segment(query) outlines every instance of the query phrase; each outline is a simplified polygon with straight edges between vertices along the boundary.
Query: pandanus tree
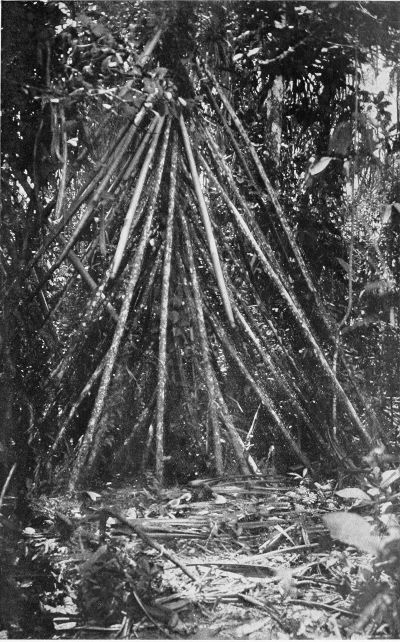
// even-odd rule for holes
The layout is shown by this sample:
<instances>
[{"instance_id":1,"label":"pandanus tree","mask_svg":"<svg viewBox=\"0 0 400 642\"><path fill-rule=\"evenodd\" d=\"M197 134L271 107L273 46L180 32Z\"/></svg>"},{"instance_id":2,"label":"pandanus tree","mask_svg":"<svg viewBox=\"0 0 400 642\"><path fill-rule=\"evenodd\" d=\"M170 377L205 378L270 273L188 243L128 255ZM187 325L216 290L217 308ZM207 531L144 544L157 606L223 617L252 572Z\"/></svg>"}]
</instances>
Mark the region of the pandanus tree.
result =
<instances>
[{"instance_id":1,"label":"pandanus tree","mask_svg":"<svg viewBox=\"0 0 400 642\"><path fill-rule=\"evenodd\" d=\"M52 369L43 385L47 397L36 423L42 443L38 474L61 465L68 467L69 487L73 489L97 466L132 471L151 462L160 481L174 470L211 470L219 475L232 466L244 474L258 471L256 459L276 443L295 461L311 469L313 455L320 454L332 463L344 457L356 443L368 448L380 429L341 351L337 351L345 372L345 383L339 381L332 360L337 344L335 319L327 312L274 184L233 105L231 91L200 54L188 56L195 35L196 7L179 2L173 11L163 11L162 6L143 49L125 61L105 23L82 14L79 19L90 35L89 42L74 43L75 66L69 82L77 82L76 71L88 79L99 67L103 81L94 88L89 82L88 94L110 111L93 136L92 155L99 154L95 162L85 159L76 173L70 161L67 120L75 89L48 100L53 145L59 162L57 195L47 194L44 204L25 179L26 195L32 192L43 226L43 237L23 270L30 288L24 301L43 301L42 332L52 327L60 343L53 350ZM329 407L335 396L338 420L333 431ZM197 22L216 14L207 5ZM89 60L83 58L89 45L93 48Z\"/></svg>"}]
</instances>

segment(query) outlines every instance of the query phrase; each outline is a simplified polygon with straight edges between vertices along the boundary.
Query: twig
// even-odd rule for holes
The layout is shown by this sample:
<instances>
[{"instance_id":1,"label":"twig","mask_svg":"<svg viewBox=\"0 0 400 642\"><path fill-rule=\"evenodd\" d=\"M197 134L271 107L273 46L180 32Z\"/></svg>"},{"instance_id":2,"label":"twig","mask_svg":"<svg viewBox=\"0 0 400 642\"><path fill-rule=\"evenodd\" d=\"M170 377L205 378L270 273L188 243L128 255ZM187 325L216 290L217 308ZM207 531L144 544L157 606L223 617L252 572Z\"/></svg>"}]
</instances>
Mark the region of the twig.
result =
<instances>
[{"instance_id":1,"label":"twig","mask_svg":"<svg viewBox=\"0 0 400 642\"><path fill-rule=\"evenodd\" d=\"M11 468L9 472L6 480L3 486L0 496L0 509L1 509L7 489L15 470L17 465L16 461Z\"/></svg>"},{"instance_id":2,"label":"twig","mask_svg":"<svg viewBox=\"0 0 400 642\"><path fill-rule=\"evenodd\" d=\"M74 631L79 631L77 630L85 631L89 631L110 632L115 632L119 631L118 625L113 625L109 627L105 627L90 625L92 626L86 625L82 625L84 626L74 627Z\"/></svg>"},{"instance_id":3,"label":"twig","mask_svg":"<svg viewBox=\"0 0 400 642\"><path fill-rule=\"evenodd\" d=\"M340 613L352 617L358 617L359 614L353 612L348 610L321 602L310 601L295 599L288 599L289 603L294 604L316 608L320 608Z\"/></svg>"},{"instance_id":4,"label":"twig","mask_svg":"<svg viewBox=\"0 0 400 642\"><path fill-rule=\"evenodd\" d=\"M293 552L317 547L320 545L317 543L311 543L308 545L300 545L278 549L256 556L252 559L263 559L271 556L277 554L281 554L289 552Z\"/></svg>"},{"instance_id":5,"label":"twig","mask_svg":"<svg viewBox=\"0 0 400 642\"><path fill-rule=\"evenodd\" d=\"M250 596L248 596L240 592L237 596L245 602L254 606L266 612L273 619L280 624L283 630L288 630L283 625L283 620L282 616L278 613L276 609L272 607L267 605L260 601Z\"/></svg>"},{"instance_id":6,"label":"twig","mask_svg":"<svg viewBox=\"0 0 400 642\"><path fill-rule=\"evenodd\" d=\"M160 630L164 632L162 628L158 622L152 617L139 597L136 591L132 592L139 606L142 610L147 618Z\"/></svg>"}]
</instances>

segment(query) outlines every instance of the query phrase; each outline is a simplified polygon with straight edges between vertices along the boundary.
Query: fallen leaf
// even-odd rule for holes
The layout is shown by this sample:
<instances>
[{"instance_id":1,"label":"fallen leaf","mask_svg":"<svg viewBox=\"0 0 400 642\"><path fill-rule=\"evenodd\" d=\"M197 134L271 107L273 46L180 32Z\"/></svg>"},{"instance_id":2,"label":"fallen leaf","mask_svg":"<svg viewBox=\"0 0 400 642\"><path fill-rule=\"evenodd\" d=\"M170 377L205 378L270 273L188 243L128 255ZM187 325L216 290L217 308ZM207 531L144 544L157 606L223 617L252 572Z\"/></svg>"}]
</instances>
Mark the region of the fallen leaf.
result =
<instances>
[{"instance_id":1,"label":"fallen leaf","mask_svg":"<svg viewBox=\"0 0 400 642\"><path fill-rule=\"evenodd\" d=\"M347 499L357 499L370 502L371 498L367 493L360 489L355 487L349 487L335 492L336 495L342 498Z\"/></svg>"},{"instance_id":2,"label":"fallen leaf","mask_svg":"<svg viewBox=\"0 0 400 642\"><path fill-rule=\"evenodd\" d=\"M377 555L381 549L382 543L382 539L375 535L371 534L371 524L364 518L356 514L344 512L337 512L332 514L325 514L322 518L329 530L331 537L365 552L375 555Z\"/></svg>"},{"instance_id":3,"label":"fallen leaf","mask_svg":"<svg viewBox=\"0 0 400 642\"><path fill-rule=\"evenodd\" d=\"M382 473L380 487L382 489L386 488L395 482L399 479L400 479L400 473L399 469L395 469L387 470L383 472Z\"/></svg>"}]
</instances>

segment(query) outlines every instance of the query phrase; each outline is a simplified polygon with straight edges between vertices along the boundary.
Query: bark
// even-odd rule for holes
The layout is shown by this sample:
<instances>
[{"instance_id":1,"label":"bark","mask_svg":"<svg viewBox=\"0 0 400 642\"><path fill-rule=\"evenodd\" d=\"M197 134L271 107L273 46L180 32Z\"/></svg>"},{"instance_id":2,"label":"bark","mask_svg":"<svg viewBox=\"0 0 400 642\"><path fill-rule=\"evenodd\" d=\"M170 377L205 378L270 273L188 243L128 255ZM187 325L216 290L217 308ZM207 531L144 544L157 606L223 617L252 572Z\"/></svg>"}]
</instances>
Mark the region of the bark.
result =
<instances>
[{"instance_id":1,"label":"bark","mask_svg":"<svg viewBox=\"0 0 400 642\"><path fill-rule=\"evenodd\" d=\"M111 277L111 265L107 270L96 290L93 291L93 295L87 304L86 309L81 318L80 326L69 346L67 351L59 365L53 371L50 376L56 377L60 380L64 377L68 367L72 360L76 348L85 341L85 337L86 331L96 314L100 314L100 308L107 300L104 293L109 284ZM145 200L137 218L140 218L144 209L147 204ZM154 184L154 191L160 189Z\"/></svg>"},{"instance_id":2,"label":"bark","mask_svg":"<svg viewBox=\"0 0 400 642\"><path fill-rule=\"evenodd\" d=\"M153 134L156 127L159 121L159 117L155 117L149 126L132 159L127 163L127 167L122 176L122 181L125 182L131 177L136 169L138 162L142 155L144 150L148 145L150 139Z\"/></svg>"},{"instance_id":3,"label":"bark","mask_svg":"<svg viewBox=\"0 0 400 642\"><path fill-rule=\"evenodd\" d=\"M168 121L161 149L155 184L155 188L150 200L149 211L151 214L151 218L148 229L145 235L146 237L145 243L143 247L142 246L143 235L145 231L142 232L142 237L138 247L136 256L134 260L137 258L139 262L137 271L136 282L137 283L142 266L144 254L151 229L152 217L156 208L164 169L167 152L171 122ZM92 466L98 453L102 439L108 428L107 422L103 422L100 426L95 436L94 443L89 456L88 463L89 468ZM145 229L147 224L145 223Z\"/></svg>"},{"instance_id":4,"label":"bark","mask_svg":"<svg viewBox=\"0 0 400 642\"><path fill-rule=\"evenodd\" d=\"M177 159L178 153L176 136L175 134L172 145L171 171L170 178L169 205L168 210L162 285L161 302L159 344L159 361L157 395L156 426L156 436L155 434L156 448L155 473L158 480L162 485L164 470L164 424L165 394L167 371L166 355L167 343L167 333L171 264L174 224L174 216L176 192Z\"/></svg>"},{"instance_id":5,"label":"bark","mask_svg":"<svg viewBox=\"0 0 400 642\"><path fill-rule=\"evenodd\" d=\"M266 353L265 349L261 344L262 331L258 330L258 337L246 321L237 306L234 299L234 294L237 300L243 300L239 293L225 273L226 282L231 293L232 306L235 314L239 321L239 325L244 329L245 333L250 339L263 359L268 368L274 368L273 372L278 382L288 394L289 400L293 407L303 420L305 425L314 436L323 450L327 450L331 455L331 448L328 442L324 441L319 431L314 425L310 419L306 411L297 399L296 392L305 404L306 399L296 384L292 381L289 383L283 373L280 365L274 363L272 359ZM205 262L209 264L209 260L201 243L196 233L192 228L192 233L196 239L199 250ZM342 459L344 455L338 444L335 450L336 455ZM268 315L265 307L259 300L258 305L264 308L264 318L267 319ZM326 432L329 438L329 431L328 426L325 426ZM236 263L237 259L231 254L232 260ZM252 319L253 326L256 325L256 320ZM298 376L302 373L298 372ZM229 247L227 251L229 254Z\"/></svg>"},{"instance_id":6,"label":"bark","mask_svg":"<svg viewBox=\"0 0 400 642\"><path fill-rule=\"evenodd\" d=\"M86 305L86 308L80 320L79 327L72 338L68 347L67 351L58 365L54 368L49 377L51 379L57 379L60 383L64 377L77 349L84 344L86 337L87 330L98 312L100 307L104 304L106 300L104 294L105 289L109 283L110 277L110 269L109 267L104 276L102 281L94 292L93 295Z\"/></svg>"}]
</instances>

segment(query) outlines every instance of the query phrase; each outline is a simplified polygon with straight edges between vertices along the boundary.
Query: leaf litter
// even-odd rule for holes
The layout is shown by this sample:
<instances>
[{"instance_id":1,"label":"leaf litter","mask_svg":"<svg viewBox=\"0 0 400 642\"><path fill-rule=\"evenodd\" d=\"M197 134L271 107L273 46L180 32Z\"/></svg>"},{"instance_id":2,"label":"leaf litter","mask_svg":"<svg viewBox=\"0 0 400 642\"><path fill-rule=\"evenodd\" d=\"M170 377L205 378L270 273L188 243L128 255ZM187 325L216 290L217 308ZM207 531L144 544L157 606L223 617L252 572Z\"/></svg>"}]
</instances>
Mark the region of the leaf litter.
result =
<instances>
[{"instance_id":1,"label":"leaf litter","mask_svg":"<svg viewBox=\"0 0 400 642\"><path fill-rule=\"evenodd\" d=\"M322 486L306 477L269 475L195 480L184 487L161 489L153 479L145 486L135 482L119 488L110 486L57 497L42 496L33 501L34 521L21 534L31 559L46 556L59 585L57 601L51 593L40 595L41 609L51 620L54 638L113 638L234 639L281 639L350 637L354 634L388 637L398 624L400 550L398 534L379 533L377 504L350 489L337 494L330 482Z\"/></svg>"}]
</instances>

